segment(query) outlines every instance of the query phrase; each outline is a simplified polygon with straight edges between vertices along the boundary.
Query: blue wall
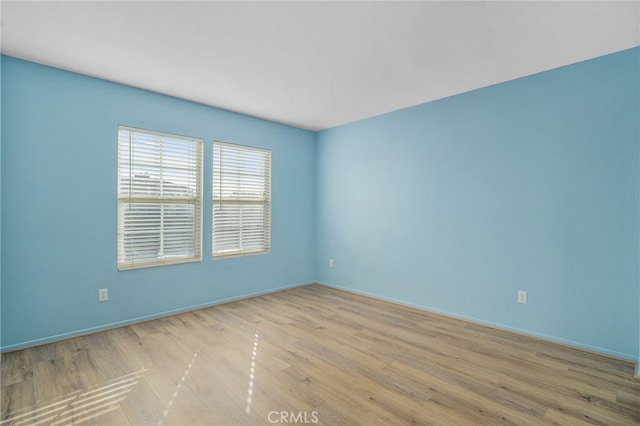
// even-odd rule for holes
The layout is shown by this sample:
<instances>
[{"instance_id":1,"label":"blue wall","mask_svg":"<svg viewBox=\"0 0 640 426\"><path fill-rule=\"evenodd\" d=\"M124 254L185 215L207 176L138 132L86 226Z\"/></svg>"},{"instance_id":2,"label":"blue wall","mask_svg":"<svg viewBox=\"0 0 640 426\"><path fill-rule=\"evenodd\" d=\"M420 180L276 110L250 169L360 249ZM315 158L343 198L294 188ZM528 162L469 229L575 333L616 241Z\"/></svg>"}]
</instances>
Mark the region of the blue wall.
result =
<instances>
[{"instance_id":1,"label":"blue wall","mask_svg":"<svg viewBox=\"0 0 640 426\"><path fill-rule=\"evenodd\" d=\"M640 361L640 49L633 49L324 131L317 134L12 58L2 56L1 199L1 344L4 351L148 317L316 280L340 287L537 335ZM116 132L119 124L199 137L205 140L205 195L203 262L117 272ZM273 153L273 246L270 254L212 261L210 220L211 141L215 139L269 148ZM517 289L529 291L529 304L516 304ZM98 303L97 288L110 289L110 301ZM335 259L335 268L327 268L328 258Z\"/></svg>"},{"instance_id":2,"label":"blue wall","mask_svg":"<svg viewBox=\"0 0 640 426\"><path fill-rule=\"evenodd\" d=\"M7 350L93 329L200 305L312 281L315 277L314 241L315 133L245 116L8 57L2 57L2 270L2 349ZM203 262L117 272L117 131L119 124L197 137L205 140ZM268 254L218 260L211 260L211 143L214 139L272 149L272 252ZM109 287L109 302L98 303L98 288Z\"/></svg>"},{"instance_id":3,"label":"blue wall","mask_svg":"<svg viewBox=\"0 0 640 426\"><path fill-rule=\"evenodd\" d=\"M2 176L2 113L2 102L0 101L0 350L2 347L2 322L1 317L2 295L2 246L1 242L2 238ZM0 100L2 99L2 90L1 77L0 80ZM0 60L0 77L2 74L2 60Z\"/></svg>"},{"instance_id":4,"label":"blue wall","mask_svg":"<svg viewBox=\"0 0 640 426\"><path fill-rule=\"evenodd\" d=\"M317 255L317 278L324 283L565 342L636 360L639 352L639 168L640 122L639 61L640 49L636 48L320 132L317 147ZM523 306L516 303L517 289L528 290L529 303ZM335 259L335 268L328 268L328 258Z\"/></svg>"}]
</instances>

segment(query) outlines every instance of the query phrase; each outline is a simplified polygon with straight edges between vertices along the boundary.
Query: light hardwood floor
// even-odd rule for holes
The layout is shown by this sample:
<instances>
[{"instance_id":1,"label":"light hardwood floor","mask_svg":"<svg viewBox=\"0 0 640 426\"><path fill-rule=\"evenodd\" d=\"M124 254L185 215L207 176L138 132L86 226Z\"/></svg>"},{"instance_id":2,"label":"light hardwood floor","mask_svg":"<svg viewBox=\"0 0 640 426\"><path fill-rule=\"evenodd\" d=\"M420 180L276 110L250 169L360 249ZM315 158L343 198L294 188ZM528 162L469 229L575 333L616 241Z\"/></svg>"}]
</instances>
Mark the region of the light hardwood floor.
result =
<instances>
[{"instance_id":1,"label":"light hardwood floor","mask_svg":"<svg viewBox=\"0 0 640 426\"><path fill-rule=\"evenodd\" d=\"M633 379L634 364L627 362L321 286L311 285L146 322L2 355L1 424L204 425L259 425L282 424L372 425L425 424L456 425L529 424L574 424L621 425L640 424L640 382Z\"/></svg>"}]
</instances>

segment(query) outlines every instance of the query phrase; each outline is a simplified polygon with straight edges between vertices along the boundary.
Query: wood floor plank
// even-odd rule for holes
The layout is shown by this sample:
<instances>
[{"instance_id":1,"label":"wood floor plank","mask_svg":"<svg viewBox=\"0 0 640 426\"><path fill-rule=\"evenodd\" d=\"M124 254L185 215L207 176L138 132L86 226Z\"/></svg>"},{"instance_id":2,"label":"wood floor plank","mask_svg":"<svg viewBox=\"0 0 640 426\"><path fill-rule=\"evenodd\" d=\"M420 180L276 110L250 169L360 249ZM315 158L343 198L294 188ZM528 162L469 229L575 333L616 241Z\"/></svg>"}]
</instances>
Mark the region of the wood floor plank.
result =
<instances>
[{"instance_id":1,"label":"wood floor plank","mask_svg":"<svg viewBox=\"0 0 640 426\"><path fill-rule=\"evenodd\" d=\"M145 425L153 426L179 424L174 418L172 414L166 411L167 408L164 401L160 401L155 393L146 381L145 376L140 376L127 396L120 404L128 420L131 425Z\"/></svg>"},{"instance_id":2,"label":"wood floor plank","mask_svg":"<svg viewBox=\"0 0 640 426\"><path fill-rule=\"evenodd\" d=\"M2 385L7 386L21 382L32 377L33 373L31 369L31 363L25 360L25 351L16 351L8 353L1 359L4 367L2 371L4 374L2 378Z\"/></svg>"},{"instance_id":3,"label":"wood floor plank","mask_svg":"<svg viewBox=\"0 0 640 426\"><path fill-rule=\"evenodd\" d=\"M640 381L633 379L634 363L582 350L319 285L309 285L18 351L3 354L0 375L1 425L263 425L311 422L320 425L537 425L640 425Z\"/></svg>"},{"instance_id":4,"label":"wood floor plank","mask_svg":"<svg viewBox=\"0 0 640 426\"><path fill-rule=\"evenodd\" d=\"M35 396L33 380L31 378L6 385L3 384L0 389L0 400L2 416L0 419L0 424L10 423L13 424L31 424L33 421L33 410L35 406Z\"/></svg>"}]
</instances>

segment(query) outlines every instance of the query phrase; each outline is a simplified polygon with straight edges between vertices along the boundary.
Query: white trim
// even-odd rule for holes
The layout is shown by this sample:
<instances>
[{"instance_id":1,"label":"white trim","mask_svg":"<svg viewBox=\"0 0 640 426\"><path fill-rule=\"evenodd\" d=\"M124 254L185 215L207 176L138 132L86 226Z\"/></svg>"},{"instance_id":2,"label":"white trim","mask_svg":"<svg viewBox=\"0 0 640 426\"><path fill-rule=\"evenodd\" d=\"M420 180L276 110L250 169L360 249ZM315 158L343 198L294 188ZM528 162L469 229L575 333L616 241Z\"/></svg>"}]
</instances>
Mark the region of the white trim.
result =
<instances>
[{"instance_id":1,"label":"white trim","mask_svg":"<svg viewBox=\"0 0 640 426\"><path fill-rule=\"evenodd\" d=\"M121 271L140 268L201 261L203 249L203 199L204 139L124 126L119 126L117 133L118 159L117 185L118 201L118 244L117 269ZM165 211L177 209L178 213L165 219ZM160 212L158 217L150 216L149 209ZM157 235L158 242L149 238L149 231ZM164 229L167 222L172 223L173 231ZM140 259L135 258L136 249L141 254ZM127 239L133 244L124 246ZM165 251L164 245L167 241L169 248ZM187 215L179 210L186 208Z\"/></svg>"},{"instance_id":2,"label":"white trim","mask_svg":"<svg viewBox=\"0 0 640 426\"><path fill-rule=\"evenodd\" d=\"M359 295L368 297L382 301L391 303L416 309L426 312L452 318L470 323L484 326L540 340L573 348L624 361L638 362L632 355L609 350L595 346L588 345L573 341L554 337L534 332L487 321L446 311L411 303L366 292L319 281L316 281L317 284Z\"/></svg>"},{"instance_id":3,"label":"white trim","mask_svg":"<svg viewBox=\"0 0 640 426\"><path fill-rule=\"evenodd\" d=\"M211 220L212 228L211 239L213 260L246 255L267 253L271 252L272 200L272 151L267 149L218 141L214 140L212 146L212 216Z\"/></svg>"},{"instance_id":4,"label":"white trim","mask_svg":"<svg viewBox=\"0 0 640 426\"><path fill-rule=\"evenodd\" d=\"M87 328L28 341L0 347L0 353L5 353L25 349L32 347L68 339L110 330L152 320L202 309L236 301L248 299L259 296L275 293L289 289L315 284L317 281L307 281L293 284L245 294L189 306L159 313L134 318L94 327Z\"/></svg>"}]
</instances>

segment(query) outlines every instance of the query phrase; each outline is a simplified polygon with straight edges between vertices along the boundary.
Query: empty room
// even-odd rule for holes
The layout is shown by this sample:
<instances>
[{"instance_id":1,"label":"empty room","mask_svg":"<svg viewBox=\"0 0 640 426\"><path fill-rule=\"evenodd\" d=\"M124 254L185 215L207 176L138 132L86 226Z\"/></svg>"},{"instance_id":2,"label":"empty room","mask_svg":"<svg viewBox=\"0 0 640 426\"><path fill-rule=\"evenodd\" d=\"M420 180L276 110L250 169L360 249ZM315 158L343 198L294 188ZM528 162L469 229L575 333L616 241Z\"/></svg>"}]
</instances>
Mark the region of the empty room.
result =
<instances>
[{"instance_id":1,"label":"empty room","mask_svg":"<svg viewBox=\"0 0 640 426\"><path fill-rule=\"evenodd\" d=\"M640 1L425 2L1 1L0 220L0 425L496 425L639 425L640 417Z\"/></svg>"}]
</instances>

